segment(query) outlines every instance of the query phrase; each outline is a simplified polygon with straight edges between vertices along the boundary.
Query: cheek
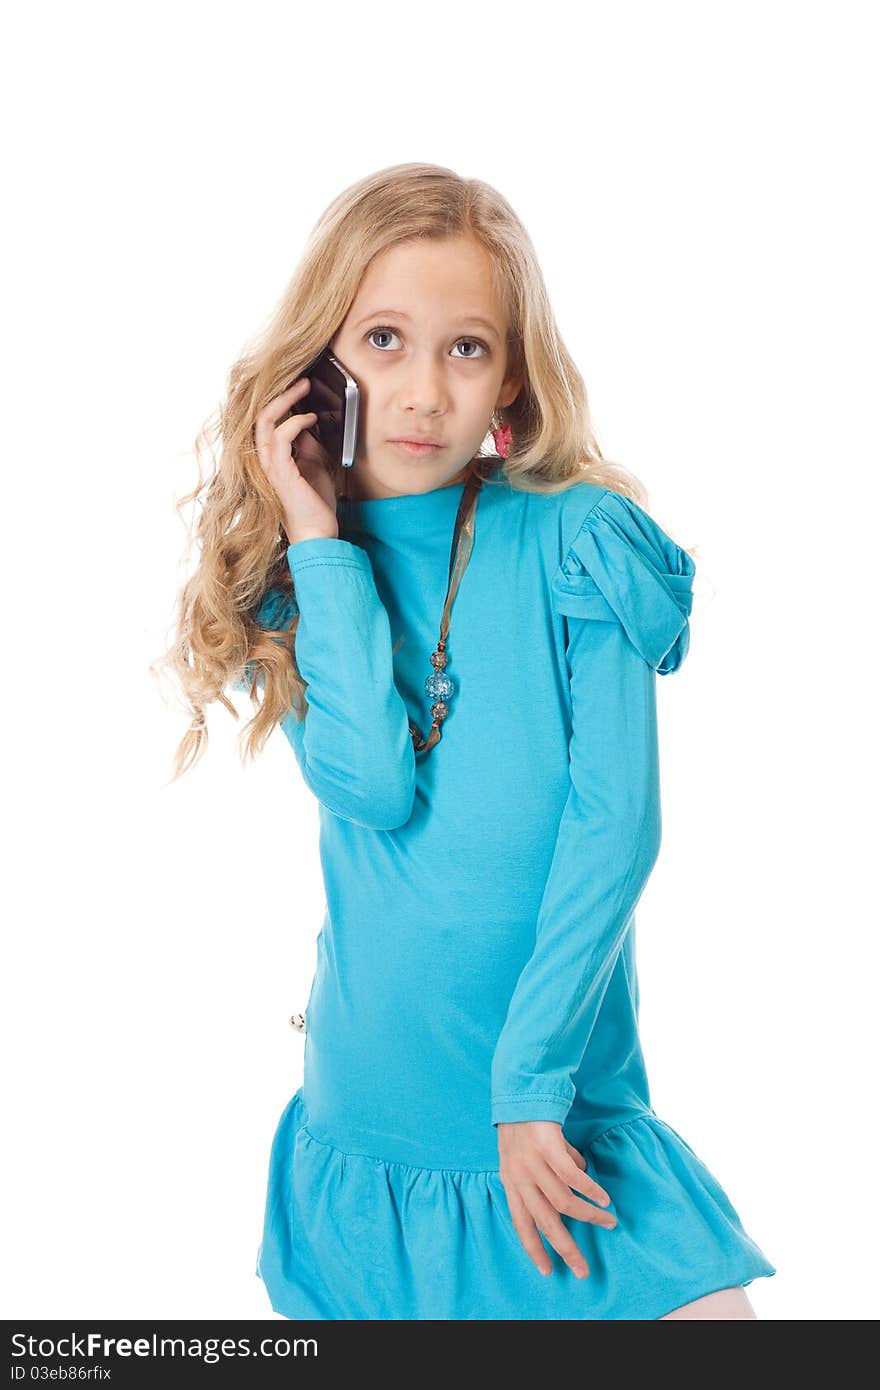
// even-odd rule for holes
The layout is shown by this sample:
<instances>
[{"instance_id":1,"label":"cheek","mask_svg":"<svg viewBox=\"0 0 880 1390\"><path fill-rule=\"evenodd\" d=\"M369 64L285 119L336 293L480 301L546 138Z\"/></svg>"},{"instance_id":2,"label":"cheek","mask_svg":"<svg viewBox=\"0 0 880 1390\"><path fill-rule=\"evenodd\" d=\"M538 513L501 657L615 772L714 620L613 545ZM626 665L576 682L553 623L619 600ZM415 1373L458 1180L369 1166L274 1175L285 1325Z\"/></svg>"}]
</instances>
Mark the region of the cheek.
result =
<instances>
[{"instance_id":1,"label":"cheek","mask_svg":"<svg viewBox=\"0 0 880 1390\"><path fill-rule=\"evenodd\" d=\"M462 389L461 398L462 407L474 421L484 422L491 414L497 399L499 387L495 379L495 374L481 374L480 380L469 383L466 391Z\"/></svg>"}]
</instances>

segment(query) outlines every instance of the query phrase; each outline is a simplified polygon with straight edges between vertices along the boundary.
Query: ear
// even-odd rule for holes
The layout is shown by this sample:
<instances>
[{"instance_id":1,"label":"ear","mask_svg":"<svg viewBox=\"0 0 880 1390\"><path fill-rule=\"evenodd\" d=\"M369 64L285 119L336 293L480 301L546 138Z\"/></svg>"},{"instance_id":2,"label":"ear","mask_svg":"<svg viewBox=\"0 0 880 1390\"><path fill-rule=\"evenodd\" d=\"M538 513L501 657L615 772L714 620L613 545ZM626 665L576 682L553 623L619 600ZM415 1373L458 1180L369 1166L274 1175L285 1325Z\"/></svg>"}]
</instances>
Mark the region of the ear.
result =
<instances>
[{"instance_id":1,"label":"ear","mask_svg":"<svg viewBox=\"0 0 880 1390\"><path fill-rule=\"evenodd\" d=\"M520 392L524 384L521 378L514 377L506 379L502 386L497 403L497 407L505 407L511 404L516 398Z\"/></svg>"}]
</instances>

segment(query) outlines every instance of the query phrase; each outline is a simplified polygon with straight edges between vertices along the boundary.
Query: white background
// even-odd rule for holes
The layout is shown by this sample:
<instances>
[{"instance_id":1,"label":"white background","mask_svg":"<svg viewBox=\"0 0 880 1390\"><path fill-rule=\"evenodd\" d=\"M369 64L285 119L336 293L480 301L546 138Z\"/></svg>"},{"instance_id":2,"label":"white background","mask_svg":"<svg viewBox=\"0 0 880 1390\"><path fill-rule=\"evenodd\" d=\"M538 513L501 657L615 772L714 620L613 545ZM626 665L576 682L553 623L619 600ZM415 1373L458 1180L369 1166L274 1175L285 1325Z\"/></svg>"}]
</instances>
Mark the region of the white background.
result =
<instances>
[{"instance_id":1,"label":"white background","mask_svg":"<svg viewBox=\"0 0 880 1390\"><path fill-rule=\"evenodd\" d=\"M192 440L223 394L226 370L278 302L316 217L344 186L387 164L424 159L494 183L520 213L538 249L565 341L586 379L599 445L649 486L651 511L684 545L699 545L691 652L683 671L659 682L665 844L638 913L643 1035L655 1107L709 1165L779 1273L749 1286L760 1319L875 1319L876 713L877 319L876 49L869 3L460 4L442 5L48 4L9 13L0 89L5 140L4 293L5 962L2 1016L7 1098L2 1301L4 1317L261 1318L273 1316L255 1268L272 1131L302 1075L302 1038L286 1021L307 1000L324 900L317 850L317 811L280 730L256 765L241 768L236 722L218 705L209 712L210 753L172 787L171 755L188 722L147 672L169 636L186 534L173 504L196 484Z\"/></svg>"}]
</instances>

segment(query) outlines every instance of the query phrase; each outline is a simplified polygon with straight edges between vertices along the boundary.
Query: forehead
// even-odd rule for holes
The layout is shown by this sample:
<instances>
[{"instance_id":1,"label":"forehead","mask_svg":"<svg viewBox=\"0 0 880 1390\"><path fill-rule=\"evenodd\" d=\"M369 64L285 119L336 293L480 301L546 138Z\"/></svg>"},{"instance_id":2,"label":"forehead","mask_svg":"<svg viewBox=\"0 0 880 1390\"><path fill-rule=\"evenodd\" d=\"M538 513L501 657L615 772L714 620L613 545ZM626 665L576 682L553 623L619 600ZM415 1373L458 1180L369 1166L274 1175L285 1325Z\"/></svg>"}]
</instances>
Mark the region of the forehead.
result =
<instances>
[{"instance_id":1,"label":"forehead","mask_svg":"<svg viewBox=\"0 0 880 1390\"><path fill-rule=\"evenodd\" d=\"M414 320L440 322L452 317L481 317L501 332L506 328L503 307L492 281L492 261L486 249L472 238L457 237L444 240L413 240L387 249L375 257L363 275L351 312L355 318L376 309L393 308Z\"/></svg>"}]
</instances>

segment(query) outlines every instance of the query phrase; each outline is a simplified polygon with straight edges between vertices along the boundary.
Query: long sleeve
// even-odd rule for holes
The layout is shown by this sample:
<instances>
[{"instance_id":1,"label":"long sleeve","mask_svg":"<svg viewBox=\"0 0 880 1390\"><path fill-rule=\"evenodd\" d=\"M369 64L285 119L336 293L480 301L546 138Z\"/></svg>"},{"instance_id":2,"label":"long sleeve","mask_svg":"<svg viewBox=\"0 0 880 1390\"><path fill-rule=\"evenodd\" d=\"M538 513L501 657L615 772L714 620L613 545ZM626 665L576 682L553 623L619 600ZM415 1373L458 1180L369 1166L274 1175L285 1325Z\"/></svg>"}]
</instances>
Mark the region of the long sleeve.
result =
<instances>
[{"instance_id":1,"label":"long sleeve","mask_svg":"<svg viewBox=\"0 0 880 1390\"><path fill-rule=\"evenodd\" d=\"M286 556L294 584L293 597L273 588L263 597L256 620L268 628L287 628L298 611L295 659L306 684L307 713L302 721L290 710L281 721L308 787L326 808L344 820L369 829L395 829L409 820L415 797L415 759L406 706L394 682L390 622L376 588L369 556L363 548L340 538L314 538L289 545Z\"/></svg>"},{"instance_id":2,"label":"long sleeve","mask_svg":"<svg viewBox=\"0 0 880 1390\"><path fill-rule=\"evenodd\" d=\"M537 920L535 947L518 978L493 1055L491 1082L491 1123L542 1119L564 1123L574 1097L573 1075L580 1066L635 908L657 859L661 837L655 676L677 670L688 650L694 562L636 503L607 490L590 509L552 580L553 607L566 618L572 719L569 753L571 783Z\"/></svg>"}]
</instances>

